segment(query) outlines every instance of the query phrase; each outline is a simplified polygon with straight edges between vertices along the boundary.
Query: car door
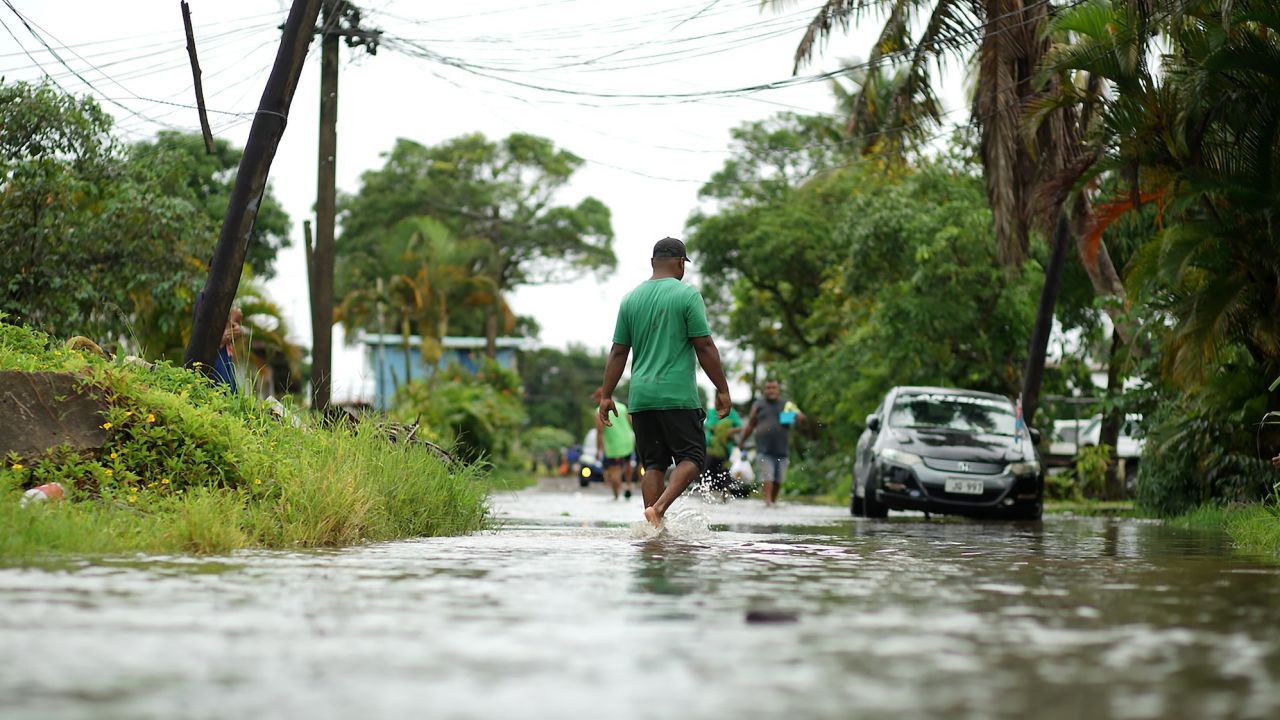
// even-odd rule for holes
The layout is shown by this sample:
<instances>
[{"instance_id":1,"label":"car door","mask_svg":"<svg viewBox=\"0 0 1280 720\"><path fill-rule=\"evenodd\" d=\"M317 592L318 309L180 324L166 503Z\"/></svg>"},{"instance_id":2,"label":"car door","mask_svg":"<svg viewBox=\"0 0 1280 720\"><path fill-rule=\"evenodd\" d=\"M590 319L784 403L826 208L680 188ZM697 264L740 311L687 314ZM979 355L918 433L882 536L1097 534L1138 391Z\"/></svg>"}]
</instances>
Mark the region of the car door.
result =
<instances>
[{"instance_id":1,"label":"car door","mask_svg":"<svg viewBox=\"0 0 1280 720\"><path fill-rule=\"evenodd\" d=\"M873 460L878 433L870 427L866 427L860 436L856 449L855 465L853 478L855 487L855 491L863 486L868 476ZM880 418L882 429L885 415L884 410L887 405L887 398L872 414Z\"/></svg>"}]
</instances>

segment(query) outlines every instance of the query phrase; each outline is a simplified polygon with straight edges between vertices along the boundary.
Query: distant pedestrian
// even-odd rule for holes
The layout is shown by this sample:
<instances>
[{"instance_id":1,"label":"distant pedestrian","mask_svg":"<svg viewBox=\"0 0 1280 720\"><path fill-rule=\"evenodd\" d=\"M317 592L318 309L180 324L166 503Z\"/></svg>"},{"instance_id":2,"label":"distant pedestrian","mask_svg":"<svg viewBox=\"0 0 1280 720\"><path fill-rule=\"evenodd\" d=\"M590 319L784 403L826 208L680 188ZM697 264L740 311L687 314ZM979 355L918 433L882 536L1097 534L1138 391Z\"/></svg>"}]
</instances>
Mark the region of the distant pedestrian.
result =
<instances>
[{"instance_id":1,"label":"distant pedestrian","mask_svg":"<svg viewBox=\"0 0 1280 720\"><path fill-rule=\"evenodd\" d=\"M659 529L666 511L705 467L704 411L697 392L694 362L695 357L716 389L715 407L718 417L726 417L731 408L727 381L707 322L704 301L697 289L681 284L688 259L684 243L671 237L656 242L651 259L652 277L633 290L621 302L605 373L598 415L607 428L618 410L612 396L634 347L629 402L639 461L645 471L641 483L646 520ZM664 489L664 475L674 461L669 483Z\"/></svg>"},{"instance_id":2,"label":"distant pedestrian","mask_svg":"<svg viewBox=\"0 0 1280 720\"><path fill-rule=\"evenodd\" d=\"M623 402L615 402L616 412L611 415L612 421L610 425L605 425L598 410L596 420L597 432L596 437L597 455L601 460L606 483L611 489L616 501L625 482L625 500L632 498L632 484L631 459L635 449L635 436L629 417L628 407ZM592 397L598 405L602 396L602 389L597 389Z\"/></svg>"},{"instance_id":3,"label":"distant pedestrian","mask_svg":"<svg viewBox=\"0 0 1280 720\"><path fill-rule=\"evenodd\" d=\"M242 336L243 311L238 307L232 307L229 313L227 323L215 358L214 375L217 381L227 386L233 395L238 391L235 372L234 349L234 342Z\"/></svg>"},{"instance_id":4,"label":"distant pedestrian","mask_svg":"<svg viewBox=\"0 0 1280 720\"><path fill-rule=\"evenodd\" d=\"M234 342L242 336L243 310L239 307L233 306L229 313L224 331L215 355L212 378L217 383L226 386L233 395L238 390L235 372L234 355ZM204 299L204 294L201 290L197 295L194 305L193 316L197 314Z\"/></svg>"},{"instance_id":5,"label":"distant pedestrian","mask_svg":"<svg viewBox=\"0 0 1280 720\"><path fill-rule=\"evenodd\" d=\"M765 505L774 505L789 463L789 431L796 422L804 420L804 414L791 402L783 399L779 382L773 378L766 380L763 390L764 397L754 402L741 438L743 442L758 429L756 445L758 474L763 484Z\"/></svg>"}]
</instances>

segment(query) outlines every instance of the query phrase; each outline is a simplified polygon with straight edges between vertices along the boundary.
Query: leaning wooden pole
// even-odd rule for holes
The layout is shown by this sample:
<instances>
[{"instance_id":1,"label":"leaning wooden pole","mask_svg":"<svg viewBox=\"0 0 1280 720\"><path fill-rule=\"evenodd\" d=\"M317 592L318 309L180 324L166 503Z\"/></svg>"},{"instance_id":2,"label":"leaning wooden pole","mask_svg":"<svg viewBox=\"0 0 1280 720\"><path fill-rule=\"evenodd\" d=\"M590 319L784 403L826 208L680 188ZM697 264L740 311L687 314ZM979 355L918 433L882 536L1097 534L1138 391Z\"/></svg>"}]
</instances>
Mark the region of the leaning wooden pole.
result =
<instances>
[{"instance_id":1,"label":"leaning wooden pole","mask_svg":"<svg viewBox=\"0 0 1280 720\"><path fill-rule=\"evenodd\" d=\"M1041 387L1056 304L1060 292L1063 269L1066 258L1066 250L1070 240L1069 222L1064 208L1060 213L1053 236L1053 245L1048 265L1045 269L1045 276L1024 372L1022 392L1022 412L1028 426L1033 426L1035 412L1038 408Z\"/></svg>"},{"instance_id":2,"label":"leaning wooden pole","mask_svg":"<svg viewBox=\"0 0 1280 720\"><path fill-rule=\"evenodd\" d=\"M184 364L211 374L215 356L240 280L248 242L266 186L269 170L287 122L288 113L306 57L323 0L294 0L283 30L281 44L250 129L204 289L202 302L198 304L193 331L184 358Z\"/></svg>"},{"instance_id":3,"label":"leaning wooden pole","mask_svg":"<svg viewBox=\"0 0 1280 720\"><path fill-rule=\"evenodd\" d=\"M202 134L207 153L213 155L216 151L209 122L203 93L202 82L192 24L190 9L186 0L181 0L180 7L183 20L189 58L193 76L193 84Z\"/></svg>"}]
</instances>

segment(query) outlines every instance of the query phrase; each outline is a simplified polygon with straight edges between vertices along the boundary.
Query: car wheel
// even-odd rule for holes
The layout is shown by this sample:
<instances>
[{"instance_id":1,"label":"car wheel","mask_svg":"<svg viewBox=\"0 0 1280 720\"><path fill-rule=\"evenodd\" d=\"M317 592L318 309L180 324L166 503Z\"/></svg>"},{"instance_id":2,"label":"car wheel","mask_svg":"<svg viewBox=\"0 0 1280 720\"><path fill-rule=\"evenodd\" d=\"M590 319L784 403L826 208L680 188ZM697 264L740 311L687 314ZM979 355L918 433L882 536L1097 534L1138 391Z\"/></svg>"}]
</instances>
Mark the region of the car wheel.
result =
<instances>
[{"instance_id":1,"label":"car wheel","mask_svg":"<svg viewBox=\"0 0 1280 720\"><path fill-rule=\"evenodd\" d=\"M863 516L869 518L886 518L888 513L888 508L876 499L875 490L875 482L873 477L869 477L864 487L865 491L862 501Z\"/></svg>"},{"instance_id":2,"label":"car wheel","mask_svg":"<svg viewBox=\"0 0 1280 720\"><path fill-rule=\"evenodd\" d=\"M1041 521L1043 513L1043 502L1038 502L1035 506L1019 511L1014 517L1014 519L1028 521Z\"/></svg>"}]
</instances>

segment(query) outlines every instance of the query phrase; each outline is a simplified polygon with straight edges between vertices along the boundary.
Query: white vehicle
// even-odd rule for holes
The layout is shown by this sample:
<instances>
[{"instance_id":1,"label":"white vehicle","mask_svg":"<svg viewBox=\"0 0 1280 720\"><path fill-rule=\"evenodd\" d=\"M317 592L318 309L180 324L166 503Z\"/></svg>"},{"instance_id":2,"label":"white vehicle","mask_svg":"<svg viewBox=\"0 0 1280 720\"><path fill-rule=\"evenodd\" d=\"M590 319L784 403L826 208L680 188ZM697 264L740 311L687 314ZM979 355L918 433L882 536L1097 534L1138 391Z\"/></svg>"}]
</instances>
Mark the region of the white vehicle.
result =
<instances>
[{"instance_id":1,"label":"white vehicle","mask_svg":"<svg viewBox=\"0 0 1280 720\"><path fill-rule=\"evenodd\" d=\"M1139 431L1138 425L1142 419L1141 415L1131 414L1126 416L1125 421L1121 428L1116 447L1117 456L1122 459L1136 459L1141 457L1146 440L1134 437ZM1088 425L1081 430L1078 440L1079 446L1084 447L1096 446L1099 442L1102 420L1101 416L1095 416Z\"/></svg>"},{"instance_id":2,"label":"white vehicle","mask_svg":"<svg viewBox=\"0 0 1280 720\"><path fill-rule=\"evenodd\" d=\"M586 487L593 481L603 481L602 461L597 455L597 430L593 427L586 435L583 441L582 450L578 459L572 467L573 474L577 476L581 487Z\"/></svg>"},{"instance_id":3,"label":"white vehicle","mask_svg":"<svg viewBox=\"0 0 1280 720\"><path fill-rule=\"evenodd\" d=\"M1049 450L1050 458L1057 458L1060 466L1071 464L1081 448L1098 446L1100 440L1102 415L1095 415L1087 419L1073 420L1059 420L1054 423L1054 431ZM1129 413L1126 417L1116 444L1116 451L1124 477L1130 479L1134 478L1146 441L1136 437L1143 416Z\"/></svg>"}]
</instances>

